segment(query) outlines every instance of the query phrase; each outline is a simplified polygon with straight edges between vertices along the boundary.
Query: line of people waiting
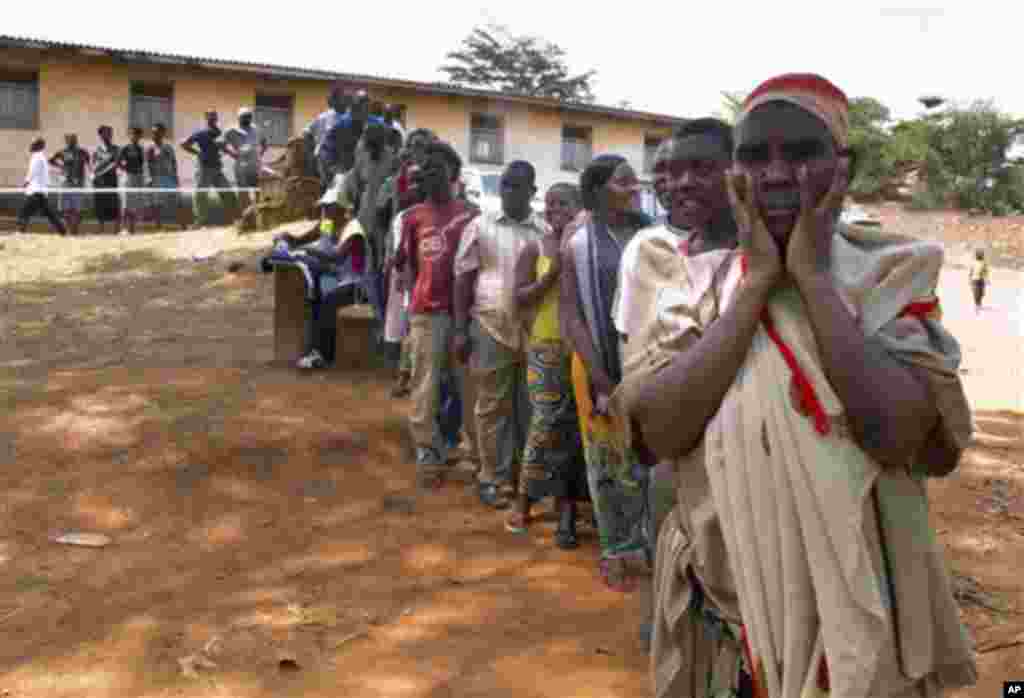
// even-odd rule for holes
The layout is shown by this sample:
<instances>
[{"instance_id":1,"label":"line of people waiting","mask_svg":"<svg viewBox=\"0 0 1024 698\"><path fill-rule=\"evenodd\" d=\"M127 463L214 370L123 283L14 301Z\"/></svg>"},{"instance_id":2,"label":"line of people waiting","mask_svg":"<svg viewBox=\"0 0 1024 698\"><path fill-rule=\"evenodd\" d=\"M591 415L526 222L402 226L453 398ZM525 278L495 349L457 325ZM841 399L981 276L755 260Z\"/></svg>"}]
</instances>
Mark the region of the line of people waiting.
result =
<instances>
[{"instance_id":1,"label":"line of people waiting","mask_svg":"<svg viewBox=\"0 0 1024 698\"><path fill-rule=\"evenodd\" d=\"M363 288L377 263L389 283L377 284L386 340L403 344L398 374L412 395L409 415L418 486L436 490L461 457L476 462L479 502L506 512L506 528L517 535L530 529L532 508L543 496L557 498L556 544L576 547L576 501L591 500L600 546L598 573L610 588L629 592L642 575L633 561L653 563L652 682L657 697L931 696L976 682L976 666L928 517L925 481L953 471L972 434L970 412L958 374L959 346L943 326L936 292L942 246L841 223L838 215L857 161L849 142L847 97L817 74L794 74L767 80L747 97L734 127L712 118L690 121L659 147L654 164L655 191L668 216L652 221L636 209L637 177L625 158L605 154L592 160L577 183L560 183L547 191L544 218L531 211L536 175L529 162L511 162L501 175L501 211L481 213L459 195L460 160L455 150L426 131L413 132L393 159L391 135L369 126L329 182L318 236L333 267L321 268L310 294L314 309L340 287ZM312 331L303 369L329 364ZM302 259L297 239L280 240L282 258ZM465 397L460 423L445 392ZM375 196L365 182L382 177Z\"/></svg>"}]
</instances>

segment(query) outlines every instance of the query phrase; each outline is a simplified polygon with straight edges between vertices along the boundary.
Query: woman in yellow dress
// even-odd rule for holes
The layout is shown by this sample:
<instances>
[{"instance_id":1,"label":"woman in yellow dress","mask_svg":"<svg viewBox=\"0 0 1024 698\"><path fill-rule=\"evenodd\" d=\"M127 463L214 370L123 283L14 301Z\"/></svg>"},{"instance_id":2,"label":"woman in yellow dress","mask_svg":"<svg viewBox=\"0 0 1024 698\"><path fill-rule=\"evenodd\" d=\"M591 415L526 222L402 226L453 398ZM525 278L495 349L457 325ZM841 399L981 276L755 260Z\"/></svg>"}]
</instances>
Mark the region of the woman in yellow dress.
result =
<instances>
[{"instance_id":1,"label":"woman in yellow dress","mask_svg":"<svg viewBox=\"0 0 1024 698\"><path fill-rule=\"evenodd\" d=\"M559 316L559 277L562 269L559 252L563 236L580 209L579 189L573 184L555 184L546 193L545 217L552 231L538 242L527 246L519 256L516 268L516 299L530 329L527 378L529 395L532 408L530 425L524 452L517 504L506 521L506 528L513 533L524 533L528 527L531 502L550 496L556 496L560 522L555 537L556 544L565 550L577 547L575 501L586 497L587 489L585 464L571 377L571 355L562 338Z\"/></svg>"}]
</instances>

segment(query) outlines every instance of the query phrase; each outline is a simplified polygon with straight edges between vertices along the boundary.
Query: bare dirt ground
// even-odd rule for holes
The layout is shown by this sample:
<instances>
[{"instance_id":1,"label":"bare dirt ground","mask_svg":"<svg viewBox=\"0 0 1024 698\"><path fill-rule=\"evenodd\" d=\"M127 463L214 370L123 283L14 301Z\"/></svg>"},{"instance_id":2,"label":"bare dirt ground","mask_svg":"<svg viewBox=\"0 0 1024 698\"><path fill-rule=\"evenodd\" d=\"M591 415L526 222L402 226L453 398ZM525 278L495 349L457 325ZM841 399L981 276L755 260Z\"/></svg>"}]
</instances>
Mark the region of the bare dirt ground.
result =
<instances>
[{"instance_id":1,"label":"bare dirt ground","mask_svg":"<svg viewBox=\"0 0 1024 698\"><path fill-rule=\"evenodd\" d=\"M594 576L596 542L589 526L581 525L582 548L569 554L552 546L554 521L549 516L522 538L505 534L500 516L481 509L463 483L449 483L439 494L417 495L403 442L404 406L388 397L390 377L374 373L304 375L272 365L271 280L255 267L269 234L239 238L225 230L123 237L0 236L0 405L0 507L0 696L60 696L640 696L649 694L647 661L635 640L641 599L605 591ZM942 292L948 320L964 346L967 390L976 410L977 439L957 473L931 485L934 521L957 579L958 597L979 649L980 685L958 696L997 696L1004 680L1024 677L1024 505L1024 416L1021 412L1019 273L998 270L989 309L977 317L969 307L963 271L952 264ZM112 544L96 549L57 545L49 538L72 530L105 533ZM900 216L893 224L921 235L937 224L928 217ZM945 230L952 254L959 233Z\"/></svg>"},{"instance_id":2,"label":"bare dirt ground","mask_svg":"<svg viewBox=\"0 0 1024 698\"><path fill-rule=\"evenodd\" d=\"M984 247L991 263L997 266L1017 270L1024 268L1024 216L993 217L989 215L970 215L964 211L950 210L919 212L909 212L899 203L887 203L879 205L863 205L864 208L877 214L886 229L941 241L947 244L950 255L957 258L968 248Z\"/></svg>"}]
</instances>

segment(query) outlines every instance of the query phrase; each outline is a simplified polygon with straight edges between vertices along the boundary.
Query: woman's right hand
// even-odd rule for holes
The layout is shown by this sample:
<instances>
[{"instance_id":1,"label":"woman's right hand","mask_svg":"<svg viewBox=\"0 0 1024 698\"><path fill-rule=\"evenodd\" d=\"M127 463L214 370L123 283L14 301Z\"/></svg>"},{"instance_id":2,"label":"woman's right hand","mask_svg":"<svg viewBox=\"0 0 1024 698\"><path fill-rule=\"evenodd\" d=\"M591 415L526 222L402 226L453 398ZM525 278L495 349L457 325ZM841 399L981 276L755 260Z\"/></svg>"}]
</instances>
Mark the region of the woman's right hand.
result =
<instances>
[{"instance_id":1,"label":"woman's right hand","mask_svg":"<svg viewBox=\"0 0 1024 698\"><path fill-rule=\"evenodd\" d=\"M767 228L754 200L753 187L748 174L734 170L726 174L727 191L737 225L739 246L746 258L747 269L746 276L750 283L772 288L780 281L784 274L784 269L781 253L778 245Z\"/></svg>"}]
</instances>

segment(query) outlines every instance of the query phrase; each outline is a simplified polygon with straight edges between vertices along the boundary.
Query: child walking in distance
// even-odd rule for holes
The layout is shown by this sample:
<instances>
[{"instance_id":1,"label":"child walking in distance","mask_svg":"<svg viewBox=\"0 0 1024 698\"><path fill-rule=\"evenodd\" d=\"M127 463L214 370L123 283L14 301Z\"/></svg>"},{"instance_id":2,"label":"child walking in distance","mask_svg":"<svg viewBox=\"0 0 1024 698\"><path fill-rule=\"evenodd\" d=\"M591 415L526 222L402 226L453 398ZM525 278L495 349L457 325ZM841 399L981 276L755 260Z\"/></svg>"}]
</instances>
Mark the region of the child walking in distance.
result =
<instances>
[{"instance_id":1,"label":"child walking in distance","mask_svg":"<svg viewBox=\"0 0 1024 698\"><path fill-rule=\"evenodd\" d=\"M40 138L33 141L30 147L31 156L28 171L24 185L26 189L26 199L19 216L18 229L21 233L26 232L30 220L36 213L41 212L47 217L53 227L62 235L66 234L65 226L50 206L47 196L49 185L49 163L44 153L46 145L44 140Z\"/></svg>"},{"instance_id":2,"label":"child walking in distance","mask_svg":"<svg viewBox=\"0 0 1024 698\"><path fill-rule=\"evenodd\" d=\"M976 313L980 312L989 276L989 267L985 258L984 250L977 250L975 254L975 260L970 267L969 276L969 280L972 288L974 300L976 308Z\"/></svg>"}]
</instances>

